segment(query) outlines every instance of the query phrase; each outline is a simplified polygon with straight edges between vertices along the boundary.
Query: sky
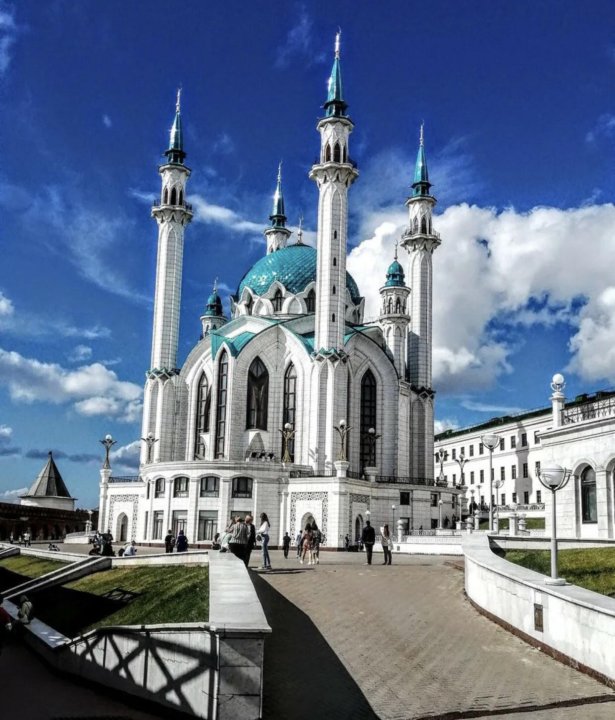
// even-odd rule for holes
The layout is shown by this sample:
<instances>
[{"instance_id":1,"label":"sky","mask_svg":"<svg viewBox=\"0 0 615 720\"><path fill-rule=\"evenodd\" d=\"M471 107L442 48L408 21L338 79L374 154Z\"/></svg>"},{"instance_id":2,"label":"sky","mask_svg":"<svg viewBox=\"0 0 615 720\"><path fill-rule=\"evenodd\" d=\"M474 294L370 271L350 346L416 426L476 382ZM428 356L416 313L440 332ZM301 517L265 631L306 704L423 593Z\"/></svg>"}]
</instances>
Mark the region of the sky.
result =
<instances>
[{"instance_id":1,"label":"sky","mask_svg":"<svg viewBox=\"0 0 615 720\"><path fill-rule=\"evenodd\" d=\"M0 501L13 500L32 483L51 449L79 507L96 507L102 450L98 441L110 432L117 441L112 458L114 474L136 474L144 373L149 368L157 231L149 209L161 186L157 170L173 117L176 89L181 85L186 161L192 172L187 191L196 215L186 234L179 357L182 362L200 335L199 318L216 277L226 306L243 275L265 251L264 236L279 162L283 160L284 194L291 229L303 215L306 241L314 242L318 191L307 175L320 147L315 126L325 100L335 32L341 27L344 94L355 126L349 147L361 173L350 193L348 268L366 299L366 317L378 315L378 291L405 223L420 123L424 122L428 165L438 203L434 225L443 238L434 256L434 381L437 430L485 421L492 417L547 405L553 373L565 374L567 397L615 386L615 7L612 2L532 1L329 2L185 0L179 4L158 1L0 0L0 95L2 159L0 165Z\"/></svg>"}]
</instances>

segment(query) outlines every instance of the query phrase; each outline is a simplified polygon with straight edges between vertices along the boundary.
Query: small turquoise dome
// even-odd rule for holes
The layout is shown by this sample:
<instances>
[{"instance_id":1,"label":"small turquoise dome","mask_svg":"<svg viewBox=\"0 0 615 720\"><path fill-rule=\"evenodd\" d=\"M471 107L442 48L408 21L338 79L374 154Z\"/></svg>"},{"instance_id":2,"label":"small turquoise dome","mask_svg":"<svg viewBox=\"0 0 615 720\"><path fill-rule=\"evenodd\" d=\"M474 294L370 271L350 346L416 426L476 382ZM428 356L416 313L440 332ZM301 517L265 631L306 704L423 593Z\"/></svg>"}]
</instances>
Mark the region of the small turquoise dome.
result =
<instances>
[{"instance_id":1,"label":"small turquoise dome","mask_svg":"<svg viewBox=\"0 0 615 720\"><path fill-rule=\"evenodd\" d=\"M222 316L223 314L222 302L219 296L216 291L213 291L208 298L204 314L206 316Z\"/></svg>"},{"instance_id":2,"label":"small turquoise dome","mask_svg":"<svg viewBox=\"0 0 615 720\"><path fill-rule=\"evenodd\" d=\"M402 266L396 259L387 270L385 286L405 286L405 274Z\"/></svg>"},{"instance_id":3,"label":"small turquoise dome","mask_svg":"<svg viewBox=\"0 0 615 720\"><path fill-rule=\"evenodd\" d=\"M244 289L248 288L255 294L260 296L266 293L274 281L278 281L292 294L302 293L310 283L316 280L317 264L317 250L309 245L297 244L282 248L259 259L244 276L239 285L236 298L240 298ZM352 299L355 304L359 303L361 298L358 287L351 275L347 271L346 276L346 283Z\"/></svg>"}]
</instances>

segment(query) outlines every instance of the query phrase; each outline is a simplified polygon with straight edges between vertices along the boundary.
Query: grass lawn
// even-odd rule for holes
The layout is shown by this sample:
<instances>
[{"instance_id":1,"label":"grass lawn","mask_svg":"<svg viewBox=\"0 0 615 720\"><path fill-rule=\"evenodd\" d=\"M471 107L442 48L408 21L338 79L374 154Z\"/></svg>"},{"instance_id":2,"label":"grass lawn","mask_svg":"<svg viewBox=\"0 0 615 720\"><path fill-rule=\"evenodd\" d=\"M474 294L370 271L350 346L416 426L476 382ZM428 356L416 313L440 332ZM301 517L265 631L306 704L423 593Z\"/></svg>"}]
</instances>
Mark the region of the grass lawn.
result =
<instances>
[{"instance_id":1,"label":"grass lawn","mask_svg":"<svg viewBox=\"0 0 615 720\"><path fill-rule=\"evenodd\" d=\"M563 550L558 552L558 574L572 584L609 596L615 596L615 548L590 548L586 549ZM542 550L510 550L505 553L505 558L510 561L543 574L550 575L550 551Z\"/></svg>"},{"instance_id":2,"label":"grass lawn","mask_svg":"<svg viewBox=\"0 0 615 720\"><path fill-rule=\"evenodd\" d=\"M103 617L90 617L85 613L79 627L80 632L103 626L125 624L153 624L183 622L203 622L208 620L209 610L209 595L208 566L171 567L144 566L131 568L118 568L96 573L65 585L63 589L77 595L75 599L86 607L90 601L100 609L100 601L106 601L107 607ZM118 588L136 594L127 604L110 600L104 596ZM63 603L58 605L56 613L71 609ZM53 621L48 623L54 627Z\"/></svg>"},{"instance_id":3,"label":"grass lawn","mask_svg":"<svg viewBox=\"0 0 615 720\"><path fill-rule=\"evenodd\" d=\"M0 560L0 567L17 574L30 578L37 578L45 574L66 566L67 563L59 561L40 558L24 555L18 555Z\"/></svg>"},{"instance_id":4,"label":"grass lawn","mask_svg":"<svg viewBox=\"0 0 615 720\"><path fill-rule=\"evenodd\" d=\"M545 518L526 518L526 530L539 529L545 529ZM507 518L500 519L499 528L501 530L509 530L509 519ZM487 530L489 525L488 520L481 520L479 527L482 530Z\"/></svg>"}]
</instances>

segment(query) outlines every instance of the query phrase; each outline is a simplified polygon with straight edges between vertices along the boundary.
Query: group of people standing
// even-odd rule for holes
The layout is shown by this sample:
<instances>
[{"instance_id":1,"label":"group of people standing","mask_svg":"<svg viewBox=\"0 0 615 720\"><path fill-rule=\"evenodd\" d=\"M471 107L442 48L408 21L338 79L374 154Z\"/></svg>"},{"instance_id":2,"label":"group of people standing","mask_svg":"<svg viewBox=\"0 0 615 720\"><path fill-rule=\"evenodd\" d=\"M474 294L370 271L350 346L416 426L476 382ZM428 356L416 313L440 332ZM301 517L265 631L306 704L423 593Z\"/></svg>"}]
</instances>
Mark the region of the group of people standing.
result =
<instances>
[{"instance_id":1,"label":"group of people standing","mask_svg":"<svg viewBox=\"0 0 615 720\"><path fill-rule=\"evenodd\" d=\"M322 535L315 522L306 524L303 532L298 533L296 538L297 552L297 557L302 565L307 559L307 564L312 565L319 564L319 557L320 545L322 541Z\"/></svg>"},{"instance_id":2,"label":"group of people standing","mask_svg":"<svg viewBox=\"0 0 615 720\"><path fill-rule=\"evenodd\" d=\"M248 567L252 553L257 541L261 543L262 561L261 569L272 570L268 546L270 538L270 523L266 513L260 513L260 527L256 529L252 515L248 514L244 518L239 515L232 518L222 537L217 534L212 547L223 552L228 550L244 562L245 566Z\"/></svg>"},{"instance_id":3,"label":"group of people standing","mask_svg":"<svg viewBox=\"0 0 615 720\"><path fill-rule=\"evenodd\" d=\"M178 552L186 552L188 549L188 540L183 530L180 529L176 538L171 529L169 529L167 534L164 539L165 547L165 553L172 553L174 549Z\"/></svg>"},{"instance_id":4,"label":"group of people standing","mask_svg":"<svg viewBox=\"0 0 615 720\"><path fill-rule=\"evenodd\" d=\"M365 548L367 564L371 566L372 562L373 549L376 539L375 529L371 526L371 522L367 520L363 529L361 537L361 542ZM388 524L384 524L380 529L380 538L384 556L384 565L392 565L392 557L393 539Z\"/></svg>"}]
</instances>

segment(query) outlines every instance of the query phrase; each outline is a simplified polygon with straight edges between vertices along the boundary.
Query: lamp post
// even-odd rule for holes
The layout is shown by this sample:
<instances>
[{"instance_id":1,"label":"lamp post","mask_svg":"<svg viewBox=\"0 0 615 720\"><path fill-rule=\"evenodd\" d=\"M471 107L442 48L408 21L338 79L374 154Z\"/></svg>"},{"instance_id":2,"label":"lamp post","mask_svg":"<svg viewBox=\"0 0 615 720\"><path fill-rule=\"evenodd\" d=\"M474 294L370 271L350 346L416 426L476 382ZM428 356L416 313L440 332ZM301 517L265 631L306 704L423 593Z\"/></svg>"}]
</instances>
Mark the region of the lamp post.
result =
<instances>
[{"instance_id":1,"label":"lamp post","mask_svg":"<svg viewBox=\"0 0 615 720\"><path fill-rule=\"evenodd\" d=\"M439 515L438 522L438 527L441 531L442 529L442 512L443 500L440 498L438 502Z\"/></svg>"},{"instance_id":2,"label":"lamp post","mask_svg":"<svg viewBox=\"0 0 615 720\"><path fill-rule=\"evenodd\" d=\"M282 461L284 463L291 463L292 459L289 450L289 444L295 434L295 432L292 427L291 423L288 422L284 424L283 429L280 429L283 439L283 448L284 446Z\"/></svg>"},{"instance_id":3,"label":"lamp post","mask_svg":"<svg viewBox=\"0 0 615 720\"><path fill-rule=\"evenodd\" d=\"M151 455L154 444L159 440L155 438L153 432L149 432L145 438L141 438L142 441L146 443L147 449L147 458L146 462L151 464Z\"/></svg>"},{"instance_id":4,"label":"lamp post","mask_svg":"<svg viewBox=\"0 0 615 720\"><path fill-rule=\"evenodd\" d=\"M503 485L505 481L499 479L494 481L493 485L496 489L495 498L494 500L493 495L490 499L490 508L495 503L495 507L497 523L497 529L499 534L500 527L499 506L497 499L498 491Z\"/></svg>"},{"instance_id":5,"label":"lamp post","mask_svg":"<svg viewBox=\"0 0 615 720\"><path fill-rule=\"evenodd\" d=\"M103 469L109 469L110 467L109 454L111 449L113 445L117 443L110 434L107 434L104 439L99 441L103 445L105 449L105 460L103 464Z\"/></svg>"},{"instance_id":6,"label":"lamp post","mask_svg":"<svg viewBox=\"0 0 615 720\"><path fill-rule=\"evenodd\" d=\"M489 500L490 498L489 507L489 531L493 533L493 466L492 462L493 452L500 442L500 437L495 434L486 434L481 437L482 444L487 447L489 451L489 493L490 491Z\"/></svg>"},{"instance_id":7,"label":"lamp post","mask_svg":"<svg viewBox=\"0 0 615 720\"><path fill-rule=\"evenodd\" d=\"M337 432L340 438L340 450L338 454L338 461L347 461L346 450L346 440L349 433L352 428L346 425L346 421L343 419L341 419L338 426L334 426L335 431Z\"/></svg>"},{"instance_id":8,"label":"lamp post","mask_svg":"<svg viewBox=\"0 0 615 720\"><path fill-rule=\"evenodd\" d=\"M551 518L552 522L551 535L551 577L545 579L545 583L551 585L562 585L566 583L565 579L558 577L557 568L557 547L556 524L556 492L564 487L570 479L572 471L557 464L553 464L547 467L542 468L537 472L538 478L542 485L552 492L552 514Z\"/></svg>"},{"instance_id":9,"label":"lamp post","mask_svg":"<svg viewBox=\"0 0 615 720\"><path fill-rule=\"evenodd\" d=\"M464 476L464 467L468 460L465 456L462 448L459 458L455 458L455 460L458 464L460 468L460 489L465 489ZM462 496L461 494L458 496L459 500L459 520L462 521Z\"/></svg>"},{"instance_id":10,"label":"lamp post","mask_svg":"<svg viewBox=\"0 0 615 720\"><path fill-rule=\"evenodd\" d=\"M440 483L443 484L444 480L444 474L443 467L446 454L443 448L438 449L438 459L440 467L439 478Z\"/></svg>"},{"instance_id":11,"label":"lamp post","mask_svg":"<svg viewBox=\"0 0 615 720\"><path fill-rule=\"evenodd\" d=\"M394 504L392 504L391 509L392 509L393 519L392 527L394 530L395 526L395 519L396 505Z\"/></svg>"}]
</instances>

